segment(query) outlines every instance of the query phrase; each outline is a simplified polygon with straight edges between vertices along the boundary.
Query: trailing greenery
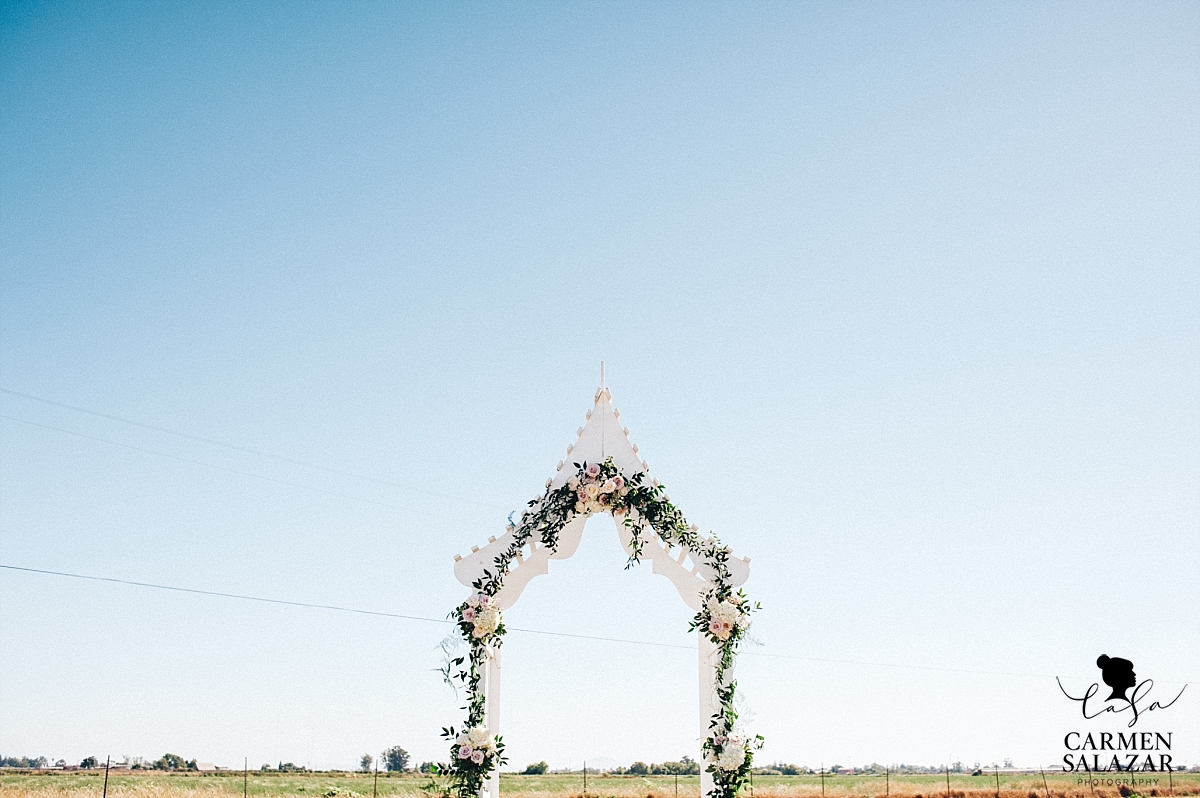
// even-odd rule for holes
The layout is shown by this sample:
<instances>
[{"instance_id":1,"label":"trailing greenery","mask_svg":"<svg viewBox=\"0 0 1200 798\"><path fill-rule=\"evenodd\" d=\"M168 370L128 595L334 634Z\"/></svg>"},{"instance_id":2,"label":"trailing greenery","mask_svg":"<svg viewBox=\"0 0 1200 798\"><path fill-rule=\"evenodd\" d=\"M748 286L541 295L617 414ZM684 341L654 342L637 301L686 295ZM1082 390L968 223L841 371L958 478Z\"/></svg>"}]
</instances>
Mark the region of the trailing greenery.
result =
<instances>
[{"instance_id":1,"label":"trailing greenery","mask_svg":"<svg viewBox=\"0 0 1200 798\"><path fill-rule=\"evenodd\" d=\"M461 798L476 798L489 775L505 763L503 738L490 734L485 725L486 699L480 688L485 663L502 642L505 629L497 600L511 563L531 540L555 551L561 530L575 518L605 511L622 521L631 534L629 567L639 562L645 542L652 533L667 546L683 546L706 570L705 576L712 584L689 628L701 631L719 651L715 679L719 708L713 715L702 748L705 755L705 770L712 775L715 787L708 798L733 798L750 777L754 752L762 746L762 736L748 738L736 729L737 715L733 707L737 683L730 678L737 648L749 624L749 613L755 609L740 590L734 591L728 563L732 552L714 536L702 538L697 527L688 524L681 511L670 502L661 483L647 483L643 471L627 476L609 459L602 463L575 463L578 472L565 483L530 501L518 524L508 526L511 542L473 584L475 592L450 614L469 647L469 655L451 658L445 670L448 681L465 688L467 717L462 728L444 727L443 736L452 742L449 764L439 766L439 773L449 779L451 791Z\"/></svg>"}]
</instances>

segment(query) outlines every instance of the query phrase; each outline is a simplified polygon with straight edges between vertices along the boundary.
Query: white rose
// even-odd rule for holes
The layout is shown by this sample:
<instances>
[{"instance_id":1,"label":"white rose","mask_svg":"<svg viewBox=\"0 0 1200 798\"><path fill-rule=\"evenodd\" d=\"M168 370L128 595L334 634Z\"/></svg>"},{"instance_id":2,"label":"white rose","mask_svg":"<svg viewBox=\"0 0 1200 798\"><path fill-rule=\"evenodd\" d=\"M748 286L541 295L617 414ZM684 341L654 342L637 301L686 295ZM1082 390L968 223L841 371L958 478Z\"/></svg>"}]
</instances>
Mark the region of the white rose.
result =
<instances>
[{"instance_id":1,"label":"white rose","mask_svg":"<svg viewBox=\"0 0 1200 798\"><path fill-rule=\"evenodd\" d=\"M594 499L598 495L599 491L598 487L593 483L586 485L584 489L586 494L589 499Z\"/></svg>"},{"instance_id":2,"label":"white rose","mask_svg":"<svg viewBox=\"0 0 1200 798\"><path fill-rule=\"evenodd\" d=\"M578 490L580 483L579 477L575 476L569 479L567 484L569 488L573 491Z\"/></svg>"},{"instance_id":3,"label":"white rose","mask_svg":"<svg viewBox=\"0 0 1200 798\"><path fill-rule=\"evenodd\" d=\"M477 614L473 623L474 627L474 636L481 637L492 632L498 627L500 620L500 614L498 610L490 608L488 609L481 609Z\"/></svg>"},{"instance_id":4,"label":"white rose","mask_svg":"<svg viewBox=\"0 0 1200 798\"><path fill-rule=\"evenodd\" d=\"M727 742L717 760L717 767L726 771L734 771L740 768L744 764L746 756L746 749L741 745L735 745L731 742Z\"/></svg>"},{"instance_id":5,"label":"white rose","mask_svg":"<svg viewBox=\"0 0 1200 798\"><path fill-rule=\"evenodd\" d=\"M741 608L737 605L728 601L724 601L711 608L712 616L731 624L737 624L741 619L743 615Z\"/></svg>"},{"instance_id":6,"label":"white rose","mask_svg":"<svg viewBox=\"0 0 1200 798\"><path fill-rule=\"evenodd\" d=\"M469 736L465 730L455 738L455 744L459 746L468 745L469 743Z\"/></svg>"},{"instance_id":7,"label":"white rose","mask_svg":"<svg viewBox=\"0 0 1200 798\"><path fill-rule=\"evenodd\" d=\"M609 479L610 480L605 481L599 490L604 493L611 493L616 490L616 486L613 480Z\"/></svg>"},{"instance_id":8,"label":"white rose","mask_svg":"<svg viewBox=\"0 0 1200 798\"><path fill-rule=\"evenodd\" d=\"M490 741L490 735L487 728L483 726L477 726L469 730L467 735L469 743L473 748L482 748L486 743Z\"/></svg>"}]
</instances>

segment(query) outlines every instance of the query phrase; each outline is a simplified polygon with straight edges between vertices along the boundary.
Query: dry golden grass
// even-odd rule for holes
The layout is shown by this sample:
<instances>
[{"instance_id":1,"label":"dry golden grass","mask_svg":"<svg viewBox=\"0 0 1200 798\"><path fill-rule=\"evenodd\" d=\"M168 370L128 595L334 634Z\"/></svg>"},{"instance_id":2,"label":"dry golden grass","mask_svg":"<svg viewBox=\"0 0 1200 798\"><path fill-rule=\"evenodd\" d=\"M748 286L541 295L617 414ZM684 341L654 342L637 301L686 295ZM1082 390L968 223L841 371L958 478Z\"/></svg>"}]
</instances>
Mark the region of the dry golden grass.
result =
<instances>
[{"instance_id":1,"label":"dry golden grass","mask_svg":"<svg viewBox=\"0 0 1200 798\"><path fill-rule=\"evenodd\" d=\"M1131 792L1141 798L1200 796L1200 774L1190 773L1167 778L1159 774L1126 774L1122 778L1159 780L1124 788L1104 783L1091 787L1074 775L1047 773L1045 783L1039 774L1002 774L999 792L987 777L952 776L948 795L943 776L922 776L841 776L827 778L823 786L819 777L757 776L742 798L1128 798ZM428 777L413 774L381 776L376 784L371 775L343 773L260 773L251 771L246 786L249 798L372 798L377 791L378 798L439 798ZM241 798L243 790L242 773L201 774L120 773L110 776L106 798ZM0 798L103 798L103 772L0 775ZM674 776L588 775L587 798L699 798L699 778ZM502 774L501 789L503 798L584 798L581 773L534 775Z\"/></svg>"}]
</instances>

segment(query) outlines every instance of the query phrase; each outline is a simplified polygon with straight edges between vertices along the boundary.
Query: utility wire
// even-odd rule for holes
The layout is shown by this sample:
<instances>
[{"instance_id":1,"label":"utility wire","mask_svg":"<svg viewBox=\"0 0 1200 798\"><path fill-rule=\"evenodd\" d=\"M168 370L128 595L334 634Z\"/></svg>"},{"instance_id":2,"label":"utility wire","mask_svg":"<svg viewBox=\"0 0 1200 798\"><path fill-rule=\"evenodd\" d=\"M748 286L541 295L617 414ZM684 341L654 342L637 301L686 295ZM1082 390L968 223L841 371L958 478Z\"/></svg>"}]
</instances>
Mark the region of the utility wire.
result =
<instances>
[{"instance_id":1,"label":"utility wire","mask_svg":"<svg viewBox=\"0 0 1200 798\"><path fill-rule=\"evenodd\" d=\"M429 496L472 504L492 510L497 509L490 505L462 497L415 487L380 478L297 459L179 431L65 403L0 387L2 393L45 404L189 440L324 472L353 478Z\"/></svg>"},{"instance_id":2,"label":"utility wire","mask_svg":"<svg viewBox=\"0 0 1200 798\"><path fill-rule=\"evenodd\" d=\"M187 433L0 387L1 393L189 440L329 473L349 477L416 493L496 509L492 506L461 497L414 487L375 477L339 469ZM219 597L445 624L451 621L384 612L178 587L110 578L18 567L0 564L0 568L51 575ZM396 509L408 509L399 506L225 467L0 414L0 418L178 461L263 480L282 485ZM838 664L973 674L1049 678L1057 678L1048 674L977 670L930 666L848 660L746 651L743 655ZM681 645L507 627L515 632L668 648L692 649Z\"/></svg>"},{"instance_id":3,"label":"utility wire","mask_svg":"<svg viewBox=\"0 0 1200 798\"><path fill-rule=\"evenodd\" d=\"M364 503L428 517L436 517L429 513L399 505L358 496L227 467L116 441L7 415L0 413L0 418L38 428L57 432L126 449L233 474L261 480L276 484ZM459 518L464 523L479 523Z\"/></svg>"},{"instance_id":4,"label":"utility wire","mask_svg":"<svg viewBox=\"0 0 1200 798\"><path fill-rule=\"evenodd\" d=\"M338 611L364 615L386 617L445 624L451 622L444 619L430 618L354 608L240 594L143 582L116 578L81 574L0 564L0 568L8 570L133 586L184 593L252 601L273 604Z\"/></svg>"},{"instance_id":5,"label":"utility wire","mask_svg":"<svg viewBox=\"0 0 1200 798\"><path fill-rule=\"evenodd\" d=\"M114 578L0 564L0 569L133 586L193 594L259 602L264 603L327 610L372 616L402 619L449 625L455 623L450 620L323 604L304 602L167 585ZM567 633L505 626L510 631L560 637L693 650L691 646Z\"/></svg>"},{"instance_id":6,"label":"utility wire","mask_svg":"<svg viewBox=\"0 0 1200 798\"><path fill-rule=\"evenodd\" d=\"M408 509L397 505L378 501L262 475L183 457L160 451L136 446L11 416L0 414L0 418L39 428L58 432L139 452L149 454L242 476L249 477L299 489L313 491L342 498L400 510Z\"/></svg>"},{"instance_id":7,"label":"utility wire","mask_svg":"<svg viewBox=\"0 0 1200 798\"><path fill-rule=\"evenodd\" d=\"M454 623L450 620L331 605L182 587L107 577L0 564L0 569L185 593L288 606L326 610L378 617L383 617L450 625ZM749 651L743 651L742 655L777 659L898 669L982 675L1055 679L1056 675L1024 672L982 670L948 667L865 661ZM694 650L694 646L649 641L560 632L507 626L507 630L520 633L615 643L687 650ZM1185 682L1160 680L1164 684L1181 684ZM1077 676L1062 676L1056 678L1086 678Z\"/></svg>"}]
</instances>

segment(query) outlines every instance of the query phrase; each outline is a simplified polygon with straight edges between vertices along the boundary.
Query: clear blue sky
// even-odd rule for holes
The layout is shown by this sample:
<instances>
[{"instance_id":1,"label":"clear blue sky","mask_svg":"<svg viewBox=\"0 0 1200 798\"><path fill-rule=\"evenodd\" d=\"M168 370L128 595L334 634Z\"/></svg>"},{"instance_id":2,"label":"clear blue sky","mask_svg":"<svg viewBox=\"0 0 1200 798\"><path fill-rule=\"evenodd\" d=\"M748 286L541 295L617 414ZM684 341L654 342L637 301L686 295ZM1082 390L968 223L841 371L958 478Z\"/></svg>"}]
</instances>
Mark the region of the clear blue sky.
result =
<instances>
[{"instance_id":1,"label":"clear blue sky","mask_svg":"<svg viewBox=\"0 0 1200 798\"><path fill-rule=\"evenodd\" d=\"M423 4L419 3L0 4L0 387L332 469L307 468L0 393L0 425L0 563L439 617L461 599L451 558L501 530L506 514L539 492L590 406L601 358L633 439L690 518L754 559L748 591L765 604L753 630L764 654L976 670L960 673L747 656L738 669L752 729L768 736L764 758L804 763L1058 761L1062 735L1079 724L1051 678L978 673L1094 675L1099 653L1131 658L1143 678L1200 679L1200 6L1194 3ZM0 754L63 757L179 754L229 765L280 761L349 768L362 753L401 743L420 760L444 756L438 730L461 714L435 672L444 626L190 596L0 571ZM695 756L695 654L674 650L512 634L506 644L505 729L514 765ZM687 612L665 579L627 571L609 521L593 519L579 554L533 584L507 618L512 626L688 644ZM1187 695L1155 727L1176 732L1179 759L1200 764L1200 694Z\"/></svg>"}]
</instances>

